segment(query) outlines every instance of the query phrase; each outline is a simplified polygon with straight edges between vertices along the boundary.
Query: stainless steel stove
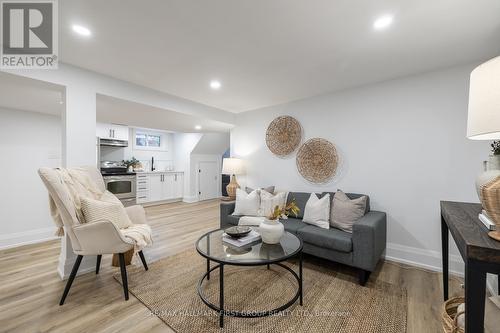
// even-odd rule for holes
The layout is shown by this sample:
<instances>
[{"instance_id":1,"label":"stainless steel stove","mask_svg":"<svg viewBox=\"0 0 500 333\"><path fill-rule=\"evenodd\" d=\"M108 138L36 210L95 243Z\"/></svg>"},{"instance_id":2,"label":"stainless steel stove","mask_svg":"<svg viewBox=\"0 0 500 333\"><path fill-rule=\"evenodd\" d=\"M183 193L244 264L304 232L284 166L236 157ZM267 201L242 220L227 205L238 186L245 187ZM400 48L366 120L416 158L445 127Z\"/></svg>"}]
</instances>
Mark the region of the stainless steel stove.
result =
<instances>
[{"instance_id":1,"label":"stainless steel stove","mask_svg":"<svg viewBox=\"0 0 500 333\"><path fill-rule=\"evenodd\" d=\"M124 206L128 206L136 204L136 173L127 171L127 167L120 162L108 161L103 161L101 164L101 173L105 183L106 189L117 196L124 205Z\"/></svg>"}]
</instances>

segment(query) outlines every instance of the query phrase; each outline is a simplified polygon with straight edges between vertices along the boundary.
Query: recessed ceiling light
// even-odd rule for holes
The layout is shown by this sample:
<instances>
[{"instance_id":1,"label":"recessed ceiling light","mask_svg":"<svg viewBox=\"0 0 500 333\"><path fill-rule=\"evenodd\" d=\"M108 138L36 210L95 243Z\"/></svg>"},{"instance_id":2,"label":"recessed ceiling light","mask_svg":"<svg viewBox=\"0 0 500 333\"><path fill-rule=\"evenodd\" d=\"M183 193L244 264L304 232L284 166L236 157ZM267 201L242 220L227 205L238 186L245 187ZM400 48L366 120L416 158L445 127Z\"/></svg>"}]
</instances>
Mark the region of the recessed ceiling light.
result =
<instances>
[{"instance_id":1,"label":"recessed ceiling light","mask_svg":"<svg viewBox=\"0 0 500 333\"><path fill-rule=\"evenodd\" d=\"M210 83L210 87L214 90L219 90L221 88L221 84L220 81L216 80L212 80Z\"/></svg>"},{"instance_id":2,"label":"recessed ceiling light","mask_svg":"<svg viewBox=\"0 0 500 333\"><path fill-rule=\"evenodd\" d=\"M393 16L389 15L384 15L386 16L382 16L375 20L373 25L374 29L378 30L382 30L386 28L392 24L393 20Z\"/></svg>"},{"instance_id":3,"label":"recessed ceiling light","mask_svg":"<svg viewBox=\"0 0 500 333\"><path fill-rule=\"evenodd\" d=\"M202 126L198 125L196 125L195 128L197 130L201 130L202 128Z\"/></svg>"},{"instance_id":4,"label":"recessed ceiling light","mask_svg":"<svg viewBox=\"0 0 500 333\"><path fill-rule=\"evenodd\" d=\"M72 27L73 31L79 34L80 35L85 36L89 36L91 35L91 31L87 28L83 26L79 25L73 25Z\"/></svg>"}]
</instances>

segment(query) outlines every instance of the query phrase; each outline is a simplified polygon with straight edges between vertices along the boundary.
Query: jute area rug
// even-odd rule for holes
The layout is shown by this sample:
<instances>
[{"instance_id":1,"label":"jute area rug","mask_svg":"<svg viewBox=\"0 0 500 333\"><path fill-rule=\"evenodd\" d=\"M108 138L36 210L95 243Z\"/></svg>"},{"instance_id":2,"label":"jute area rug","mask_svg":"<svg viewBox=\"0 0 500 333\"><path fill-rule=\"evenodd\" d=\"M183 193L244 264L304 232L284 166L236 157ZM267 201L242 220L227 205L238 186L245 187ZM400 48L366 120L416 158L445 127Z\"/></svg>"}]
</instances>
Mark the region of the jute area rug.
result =
<instances>
[{"instance_id":1,"label":"jute area rug","mask_svg":"<svg viewBox=\"0 0 500 333\"><path fill-rule=\"evenodd\" d=\"M335 271L330 267L324 267L304 259L303 277L304 303L302 307L297 302L288 309L271 317L255 318L225 317L223 330L219 328L218 313L208 308L200 299L197 293L197 283L206 269L206 261L193 249L173 256L165 258L151 264L146 272L141 265L128 268L129 291L136 297L150 310L149 315L156 315L178 333L205 332L294 332L399 333L406 332L407 301L405 290L398 286L380 282L368 283L366 287L359 286L354 279L350 281L336 277ZM226 265L224 275L225 308L236 311L260 311L276 308L293 298L297 289L297 282L291 274L277 265L272 265L269 270L264 267L238 267ZM210 280L204 284L204 292L213 303L218 304L219 286L219 276L217 270L212 272ZM297 263L287 263L298 273ZM121 284L121 278L118 272L114 277Z\"/></svg>"}]
</instances>

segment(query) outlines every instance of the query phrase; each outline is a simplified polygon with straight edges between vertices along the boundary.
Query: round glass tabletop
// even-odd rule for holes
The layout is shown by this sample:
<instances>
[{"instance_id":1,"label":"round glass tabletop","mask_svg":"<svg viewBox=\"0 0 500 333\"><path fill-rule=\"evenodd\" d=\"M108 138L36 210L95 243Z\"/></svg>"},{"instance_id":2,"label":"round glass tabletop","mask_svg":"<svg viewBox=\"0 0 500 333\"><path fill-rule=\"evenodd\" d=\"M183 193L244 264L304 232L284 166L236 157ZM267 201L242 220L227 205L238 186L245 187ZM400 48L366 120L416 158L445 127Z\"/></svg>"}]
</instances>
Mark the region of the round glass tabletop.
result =
<instances>
[{"instance_id":1,"label":"round glass tabletop","mask_svg":"<svg viewBox=\"0 0 500 333\"><path fill-rule=\"evenodd\" d=\"M224 229L218 229L207 233L201 237L196 243L196 249L202 256L215 262L233 265L262 265L270 263L283 261L299 253L302 249L302 241L296 236L286 231L278 244L266 244L260 241L239 247L229 244L223 241L222 237L224 233Z\"/></svg>"}]
</instances>

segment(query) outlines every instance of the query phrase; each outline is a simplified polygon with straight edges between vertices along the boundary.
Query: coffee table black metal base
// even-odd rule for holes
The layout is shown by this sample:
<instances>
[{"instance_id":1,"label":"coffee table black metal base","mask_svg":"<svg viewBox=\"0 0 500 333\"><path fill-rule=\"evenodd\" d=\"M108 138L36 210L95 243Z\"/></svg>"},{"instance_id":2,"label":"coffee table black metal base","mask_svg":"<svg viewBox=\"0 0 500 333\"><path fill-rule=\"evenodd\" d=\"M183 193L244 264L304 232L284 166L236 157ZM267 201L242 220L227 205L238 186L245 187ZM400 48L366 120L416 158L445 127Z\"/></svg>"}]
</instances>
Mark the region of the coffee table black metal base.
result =
<instances>
[{"instance_id":1,"label":"coffee table black metal base","mask_svg":"<svg viewBox=\"0 0 500 333\"><path fill-rule=\"evenodd\" d=\"M211 309L219 312L219 325L222 329L224 320L224 316L239 317L244 317L251 318L269 316L275 314L288 308L292 305L299 299L299 304L303 306L302 273L302 251L299 254L299 274L289 267L279 262L275 262L266 264L244 265L242 266L258 266L267 265L268 269L270 264L275 264L285 269L294 276L298 283L298 288L297 292L291 300L279 307L271 310L257 311L250 311L242 312L230 310L224 308L224 265L232 265L241 266L237 264L227 264L220 263L210 269L210 260L207 258L207 272L203 275L199 281L197 291L202 301ZM202 287L205 279L210 280L210 273L219 268L219 305L214 304L207 299L203 293Z\"/></svg>"}]
</instances>

